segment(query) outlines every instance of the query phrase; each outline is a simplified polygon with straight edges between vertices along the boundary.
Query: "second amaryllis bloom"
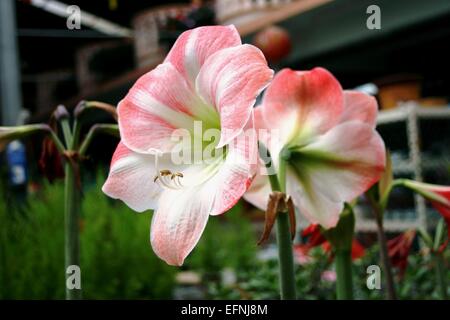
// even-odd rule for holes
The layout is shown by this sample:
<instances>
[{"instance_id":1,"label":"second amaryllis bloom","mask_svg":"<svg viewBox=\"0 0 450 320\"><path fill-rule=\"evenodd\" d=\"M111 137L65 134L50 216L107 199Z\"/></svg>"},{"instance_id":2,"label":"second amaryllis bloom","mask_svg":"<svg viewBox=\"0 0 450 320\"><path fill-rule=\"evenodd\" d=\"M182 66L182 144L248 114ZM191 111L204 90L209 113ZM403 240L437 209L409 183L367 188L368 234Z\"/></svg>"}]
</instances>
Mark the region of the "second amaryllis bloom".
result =
<instances>
[{"instance_id":1,"label":"second amaryllis bloom","mask_svg":"<svg viewBox=\"0 0 450 320\"><path fill-rule=\"evenodd\" d=\"M377 103L373 97L355 91L344 91L337 80L325 69L317 68L310 71L297 71L285 69L278 73L266 91L262 103L255 111L255 119L260 141L266 145L277 168L280 155L286 158L287 165L286 174L287 194L292 197L295 205L311 223L318 223L327 229L336 226L345 202L350 202L364 192L379 180L385 166L385 149L383 141L375 129L377 110ZM261 175L257 177L244 198L264 211L270 189L267 176Z\"/></svg>"},{"instance_id":2,"label":"second amaryllis bloom","mask_svg":"<svg viewBox=\"0 0 450 320\"><path fill-rule=\"evenodd\" d=\"M151 230L151 244L156 254L170 265L180 265L199 240L209 216L221 214L233 206L246 191L255 172L256 138L249 137L242 139L244 128L252 117L252 108L259 93L267 86L273 74L260 50L253 46L241 44L241 39L234 26L214 26L197 28L183 33L176 42L163 63L139 79L118 106L118 118L121 140L112 160L109 176L102 190L112 198L120 199L133 209L140 212L154 208ZM176 139L188 135L191 139L179 149L180 141ZM201 154L200 162L195 160L197 154ZM180 150L183 160L180 164Z\"/></svg>"},{"instance_id":3,"label":"second amaryllis bloom","mask_svg":"<svg viewBox=\"0 0 450 320\"><path fill-rule=\"evenodd\" d=\"M405 179L400 180L400 184L407 188L414 191L421 195L430 202L435 209L440 213L446 222L447 226L448 235L450 239L450 186L437 185L426 183Z\"/></svg>"}]
</instances>

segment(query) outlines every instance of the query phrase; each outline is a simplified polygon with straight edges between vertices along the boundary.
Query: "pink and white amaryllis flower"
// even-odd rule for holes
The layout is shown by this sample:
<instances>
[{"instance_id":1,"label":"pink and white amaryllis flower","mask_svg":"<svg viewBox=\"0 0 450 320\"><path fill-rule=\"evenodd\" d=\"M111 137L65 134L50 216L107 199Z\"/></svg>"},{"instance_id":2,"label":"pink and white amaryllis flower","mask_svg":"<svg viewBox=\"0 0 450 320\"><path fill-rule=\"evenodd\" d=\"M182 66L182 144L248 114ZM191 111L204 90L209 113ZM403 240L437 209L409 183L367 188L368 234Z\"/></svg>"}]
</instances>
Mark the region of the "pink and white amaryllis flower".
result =
<instances>
[{"instance_id":1,"label":"pink and white amaryllis flower","mask_svg":"<svg viewBox=\"0 0 450 320\"><path fill-rule=\"evenodd\" d=\"M138 80L118 106L118 118L121 140L113 157L109 176L102 190L112 198L120 199L133 209L140 212L154 208L151 230L151 244L156 254L170 265L181 265L198 241L206 225L209 215L219 215L233 206L246 191L255 172L254 156L256 140L246 139L236 143L244 134L244 129L252 117L252 108L259 93L267 86L273 74L260 50L250 45L243 45L239 35L234 26L214 26L197 28L183 33L177 40L164 62ZM200 121L203 130L214 130L220 134L210 143L189 143L183 146L182 153L198 153L212 147L213 151L199 162L174 161L175 150L179 145L179 141L173 138L181 131L186 132L195 140L199 133L194 129Z\"/></svg>"},{"instance_id":2,"label":"pink and white amaryllis flower","mask_svg":"<svg viewBox=\"0 0 450 320\"><path fill-rule=\"evenodd\" d=\"M338 81L328 71L321 68L316 68L310 71L296 71L284 69L278 73L266 91L261 105L255 109L255 121L260 140L269 150L277 168L279 154L288 155L286 174L286 191L300 211L311 223L319 223L325 228L330 228L336 225L345 202L350 202L364 192L379 180L385 166L385 149L383 141L375 129L377 110L377 104L374 98L359 92L343 91ZM244 197L250 202L264 210L270 190L267 176L259 175Z\"/></svg>"}]
</instances>

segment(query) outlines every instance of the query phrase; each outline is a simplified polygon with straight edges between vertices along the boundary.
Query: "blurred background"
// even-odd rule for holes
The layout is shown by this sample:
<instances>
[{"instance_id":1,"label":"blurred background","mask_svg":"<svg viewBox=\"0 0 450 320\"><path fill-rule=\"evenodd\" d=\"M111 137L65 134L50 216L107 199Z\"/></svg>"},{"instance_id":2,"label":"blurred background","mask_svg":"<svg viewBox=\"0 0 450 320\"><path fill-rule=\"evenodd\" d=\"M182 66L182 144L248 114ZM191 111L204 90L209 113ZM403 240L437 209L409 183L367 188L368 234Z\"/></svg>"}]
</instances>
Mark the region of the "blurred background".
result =
<instances>
[{"instance_id":1,"label":"blurred background","mask_svg":"<svg viewBox=\"0 0 450 320\"><path fill-rule=\"evenodd\" d=\"M204 1L120 0L72 1L40 0L0 0L0 120L2 125L46 122L57 105L62 104L72 110L80 100L99 100L116 105L137 79L160 63L180 33L194 27L216 24L234 24L245 42L254 44L263 50L272 68L277 70L286 67L302 70L320 66L329 69L346 89L356 89L376 96L380 107L378 128L392 154L395 176L450 185L450 45L450 0L379 0L226 0ZM82 170L84 184L83 217L80 223L82 247L83 293L86 298L253 298L277 298L276 252L273 241L261 248L255 245L263 227L264 213L242 202L228 214L211 220L200 243L181 270L167 266L155 257L147 243L151 213L137 215L120 203L107 199L99 189L105 178L112 153L118 141L101 135L92 143ZM63 211L63 186L55 172L53 183L47 183L38 164L42 149L40 136L24 141L17 141L1 147L0 256L0 298L64 298ZM385 227L391 237L408 229L420 227L433 229L439 216L420 198L395 190L385 217ZM383 298L383 292L365 288L365 266L377 262L376 226L370 211L363 198L358 206L356 225L359 240L367 248L364 256L355 263L355 278L358 298ZM325 252L319 248L310 253L314 258L297 273L299 295L306 298L330 299L334 297L333 277L326 276L331 267ZM400 284L399 296L406 298L430 298L436 295L426 254L415 244L416 254L410 257L411 265ZM91 122L112 122L106 115L93 114ZM74 19L80 9L80 29ZM299 221L299 230L305 227L305 221Z\"/></svg>"}]
</instances>

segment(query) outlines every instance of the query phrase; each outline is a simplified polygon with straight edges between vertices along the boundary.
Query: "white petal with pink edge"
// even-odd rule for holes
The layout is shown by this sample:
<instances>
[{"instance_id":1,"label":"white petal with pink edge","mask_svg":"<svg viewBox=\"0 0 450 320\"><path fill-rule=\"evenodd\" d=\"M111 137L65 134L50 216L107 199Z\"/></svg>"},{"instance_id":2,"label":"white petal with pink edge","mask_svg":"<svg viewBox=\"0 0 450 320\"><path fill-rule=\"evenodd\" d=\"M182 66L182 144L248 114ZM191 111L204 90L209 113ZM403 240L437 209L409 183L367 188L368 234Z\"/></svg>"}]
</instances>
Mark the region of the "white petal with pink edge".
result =
<instances>
[{"instance_id":1,"label":"white petal with pink edge","mask_svg":"<svg viewBox=\"0 0 450 320\"><path fill-rule=\"evenodd\" d=\"M171 265L181 266L187 256L195 246L200 238L206 225L211 209L212 203L208 194L202 187L196 187L188 190L184 189L180 190L165 190L159 200L159 208L154 214L152 220L150 238L153 250L159 257Z\"/></svg>"},{"instance_id":2,"label":"white petal with pink edge","mask_svg":"<svg viewBox=\"0 0 450 320\"><path fill-rule=\"evenodd\" d=\"M303 199L295 199L301 209L304 205L305 215L314 223L318 223L327 228L333 225L337 220L340 213L335 210L342 209L343 203L351 201L366 191L379 180L384 169L385 163L385 149L383 141L379 135L371 126L358 121L350 121L337 126L318 138L317 141L299 150L303 158L314 157L312 161L304 161L299 163L296 169L297 182L301 184L303 194L298 195ZM323 212L319 212L319 208L327 203L335 211ZM320 205L320 201L325 202Z\"/></svg>"},{"instance_id":3,"label":"white petal with pink edge","mask_svg":"<svg viewBox=\"0 0 450 320\"><path fill-rule=\"evenodd\" d=\"M154 165L155 163L153 155L138 154L129 149L120 141L112 158L111 167L108 178L102 188L102 191L111 198L123 200L131 209L140 212L147 210L156 208L158 198L161 194L162 188L153 182L156 170Z\"/></svg>"},{"instance_id":4,"label":"white petal with pink edge","mask_svg":"<svg viewBox=\"0 0 450 320\"><path fill-rule=\"evenodd\" d=\"M248 190L244 195L244 199L253 205L261 210L266 211L267 207L268 200L271 193L271 188L268 176L261 174L257 174L253 180Z\"/></svg>"},{"instance_id":5,"label":"white petal with pink edge","mask_svg":"<svg viewBox=\"0 0 450 320\"><path fill-rule=\"evenodd\" d=\"M304 182L297 177L295 173L288 169L288 174L286 180L287 193L291 196L295 206L299 208L300 214L306 218L310 223L322 225L325 229L335 227L339 219L339 216L343 209L344 205L344 201L334 201L326 194L314 189L313 192L305 187Z\"/></svg>"},{"instance_id":6,"label":"white petal with pink edge","mask_svg":"<svg viewBox=\"0 0 450 320\"><path fill-rule=\"evenodd\" d=\"M210 56L206 61L201 69L196 81L196 85L197 91L207 104L215 107L220 114L221 136L218 147L224 146L241 133L248 121L256 98L269 83L273 75L273 71L267 67L267 63L261 51L257 48L251 45L243 45L221 50Z\"/></svg>"},{"instance_id":7,"label":"white petal with pink edge","mask_svg":"<svg viewBox=\"0 0 450 320\"><path fill-rule=\"evenodd\" d=\"M182 265L186 257L196 245L205 227L209 215L219 215L230 209L242 197L249 185L253 174L252 166L245 160L250 151L243 148L229 148L226 159L223 163L218 163L215 169L213 164L199 169L196 173L192 166L183 175L191 181L197 181L196 185L175 190L165 190L159 200L158 209L153 216L151 231L151 242L155 253L169 264L174 265ZM203 183L199 183L204 177L209 178ZM212 177L206 176L213 170Z\"/></svg>"},{"instance_id":8,"label":"white petal with pink edge","mask_svg":"<svg viewBox=\"0 0 450 320\"><path fill-rule=\"evenodd\" d=\"M378 105L375 98L367 94L356 91L344 91L344 111L341 117L340 123L348 121L357 120L368 124L375 128L376 125L376 121L378 109Z\"/></svg>"},{"instance_id":9,"label":"white petal with pink edge","mask_svg":"<svg viewBox=\"0 0 450 320\"><path fill-rule=\"evenodd\" d=\"M299 136L320 134L325 132L338 123L344 109L343 104L343 95L341 86L331 73L324 69L320 68L316 68L310 71L299 72L289 69L283 69L275 76L271 84L268 88L263 98L262 106L263 118L268 125L269 123L271 128L280 128L282 135L282 139L281 143L285 143L292 138L299 138Z\"/></svg>"},{"instance_id":10,"label":"white petal with pink edge","mask_svg":"<svg viewBox=\"0 0 450 320\"><path fill-rule=\"evenodd\" d=\"M167 63L159 66L139 79L126 96L120 103L118 107L119 125L122 139L125 145L136 152L151 153L150 150L155 149L165 152L170 151L174 143L171 138L174 130L181 128L192 131L194 121L192 109L205 107L201 101L191 89L173 66Z\"/></svg>"},{"instance_id":11,"label":"white petal with pink edge","mask_svg":"<svg viewBox=\"0 0 450 320\"><path fill-rule=\"evenodd\" d=\"M209 56L220 50L231 47L241 45L241 38L234 25L228 26L209 26L196 28L182 33L171 49L164 62L169 62L174 65L177 69L193 87L196 78L201 68Z\"/></svg>"}]
</instances>

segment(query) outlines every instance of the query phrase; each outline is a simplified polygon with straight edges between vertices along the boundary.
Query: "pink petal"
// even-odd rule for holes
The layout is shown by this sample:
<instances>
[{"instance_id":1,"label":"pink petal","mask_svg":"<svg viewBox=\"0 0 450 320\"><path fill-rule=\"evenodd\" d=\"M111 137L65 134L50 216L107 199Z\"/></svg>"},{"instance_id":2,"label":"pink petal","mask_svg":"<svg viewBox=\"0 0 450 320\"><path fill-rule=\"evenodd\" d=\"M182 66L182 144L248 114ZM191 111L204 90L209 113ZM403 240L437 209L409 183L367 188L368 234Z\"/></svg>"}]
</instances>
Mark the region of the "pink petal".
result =
<instances>
[{"instance_id":1,"label":"pink petal","mask_svg":"<svg viewBox=\"0 0 450 320\"><path fill-rule=\"evenodd\" d=\"M341 123L348 121L357 120L368 124L375 128L376 125L376 121L378 109L378 105L376 99L373 97L363 93L355 91L344 91L344 111L341 118Z\"/></svg>"},{"instance_id":2,"label":"pink petal","mask_svg":"<svg viewBox=\"0 0 450 320\"><path fill-rule=\"evenodd\" d=\"M253 128L253 119L247 125L245 131L241 134L227 146L227 153L226 158L220 169L214 177L209 181L205 187L211 190L216 190L215 193L211 193L214 203L211 215L219 215L232 208L244 194L249 187L256 172L258 163L258 155L256 134Z\"/></svg>"},{"instance_id":3,"label":"pink petal","mask_svg":"<svg viewBox=\"0 0 450 320\"><path fill-rule=\"evenodd\" d=\"M153 148L164 152L169 151L173 148L174 142L170 139L176 128L192 129L193 123L192 111L194 107L202 107L202 103L175 68L170 63L164 63L140 78L131 89L127 95L119 104L118 108L119 124L122 140L125 145L136 152L147 153Z\"/></svg>"},{"instance_id":4,"label":"pink petal","mask_svg":"<svg viewBox=\"0 0 450 320\"><path fill-rule=\"evenodd\" d=\"M155 209L157 204L157 200L162 190L153 180L156 171L154 166L155 162L153 156L135 153L129 149L121 142L120 142L112 158L111 167L108 178L102 188L103 192L112 198L122 200L131 208L136 211L141 212L150 209Z\"/></svg>"},{"instance_id":5,"label":"pink petal","mask_svg":"<svg viewBox=\"0 0 450 320\"><path fill-rule=\"evenodd\" d=\"M254 121L256 130L263 129L267 129L268 127L264 120L263 109L263 108L260 104L253 109L254 113Z\"/></svg>"},{"instance_id":6,"label":"pink petal","mask_svg":"<svg viewBox=\"0 0 450 320\"><path fill-rule=\"evenodd\" d=\"M335 227L339 219L339 216L343 209L343 201L335 201L326 194L316 188L312 190L304 186L305 182L299 179L294 172L289 172L286 179L287 185L287 193L291 196L296 207L299 208L299 211L310 223L322 225L325 229Z\"/></svg>"},{"instance_id":7,"label":"pink petal","mask_svg":"<svg viewBox=\"0 0 450 320\"><path fill-rule=\"evenodd\" d=\"M153 249L158 256L169 264L174 265L182 265L186 257L196 245L205 227L209 215L219 215L230 209L242 196L250 185L254 167L248 159L253 151L250 144L243 143L235 146L230 146L225 162L221 164L216 173L203 184L179 190L164 190L159 202L158 209L153 216L151 231L151 241ZM204 171L198 168L194 170L190 167L190 171L184 172L185 178L199 181ZM190 178L189 175L195 175L197 169L197 175Z\"/></svg>"},{"instance_id":8,"label":"pink petal","mask_svg":"<svg viewBox=\"0 0 450 320\"><path fill-rule=\"evenodd\" d=\"M299 72L288 69L281 70L274 78L267 90L264 96L262 105L263 109L263 117L266 123L270 124L271 128L278 128L291 135L300 134L304 130L309 134L323 133L338 123L343 111L343 95L341 86L331 73L324 69L320 68L316 68L310 71Z\"/></svg>"},{"instance_id":9,"label":"pink petal","mask_svg":"<svg viewBox=\"0 0 450 320\"><path fill-rule=\"evenodd\" d=\"M267 175L257 174L253 180L248 190L244 195L244 199L253 205L261 210L265 211L267 208L268 199L271 192L271 188L268 177Z\"/></svg>"},{"instance_id":10,"label":"pink petal","mask_svg":"<svg viewBox=\"0 0 450 320\"><path fill-rule=\"evenodd\" d=\"M162 259L171 265L181 266L187 256L195 246L200 238L206 225L211 207L211 203L205 190L200 188L193 188L189 190L184 189L180 190L165 190L160 199L158 210L154 213L152 221L150 238L154 252Z\"/></svg>"},{"instance_id":11,"label":"pink petal","mask_svg":"<svg viewBox=\"0 0 450 320\"><path fill-rule=\"evenodd\" d=\"M204 63L196 80L196 87L198 92L208 104L214 106L220 113L221 133L221 137L218 148L228 143L240 133L248 121L253 106L257 97L263 89L267 86L273 75L273 71L267 67L267 63L263 55L259 49L250 45L241 45L221 50L210 56Z\"/></svg>"},{"instance_id":12,"label":"pink petal","mask_svg":"<svg viewBox=\"0 0 450 320\"><path fill-rule=\"evenodd\" d=\"M169 62L173 64L182 75L186 78L188 82L194 85L197 76L202 66L209 56L222 49L239 45L241 44L241 40L239 34L234 26L213 26L199 27L182 33L177 40L164 61Z\"/></svg>"},{"instance_id":13,"label":"pink petal","mask_svg":"<svg viewBox=\"0 0 450 320\"><path fill-rule=\"evenodd\" d=\"M294 202L299 203L301 211L312 223L319 223L326 228L333 227L338 220L344 202L350 202L367 190L380 179L385 165L385 149L383 141L376 131L369 125L356 121L350 121L337 126L300 151L304 159L310 157L310 161L304 161L299 163L300 178L295 179L301 183L302 190L297 190L296 194L300 194L301 199L294 198ZM297 188L293 182L290 188ZM299 177L298 173L293 175ZM288 193L292 192L288 188Z\"/></svg>"}]
</instances>

